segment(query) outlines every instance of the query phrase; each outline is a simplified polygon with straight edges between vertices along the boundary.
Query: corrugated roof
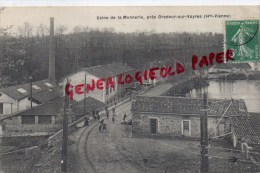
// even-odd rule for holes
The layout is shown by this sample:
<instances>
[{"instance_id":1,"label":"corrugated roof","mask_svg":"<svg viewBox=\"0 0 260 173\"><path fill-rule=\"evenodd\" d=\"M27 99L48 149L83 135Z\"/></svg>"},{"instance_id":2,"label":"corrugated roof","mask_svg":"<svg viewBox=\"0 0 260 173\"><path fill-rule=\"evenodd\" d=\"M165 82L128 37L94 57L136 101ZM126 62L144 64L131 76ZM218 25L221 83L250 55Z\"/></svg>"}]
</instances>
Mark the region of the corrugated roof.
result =
<instances>
[{"instance_id":1,"label":"corrugated roof","mask_svg":"<svg viewBox=\"0 0 260 173\"><path fill-rule=\"evenodd\" d=\"M177 97L155 96L151 96L153 97L145 96L138 96L135 101L132 102L132 110L138 112L144 112L165 113L169 113L183 115L189 114L192 115L199 115L204 112L200 111L203 107L203 99L190 98L182 97ZM208 109L209 107L208 115L215 116L221 116L224 112L228 106L230 104L231 100L225 100L227 99L222 100L218 99L209 99L208 102ZM244 116L246 112L247 111L243 108L239 107L242 101L240 100L233 100L231 105L225 116Z\"/></svg>"},{"instance_id":2,"label":"corrugated roof","mask_svg":"<svg viewBox=\"0 0 260 173\"><path fill-rule=\"evenodd\" d=\"M103 65L100 65L96 66L80 69L100 78L104 78L113 77L123 73L128 72L134 70L133 68L123 63L119 62L120 63L115 63Z\"/></svg>"},{"instance_id":3,"label":"corrugated roof","mask_svg":"<svg viewBox=\"0 0 260 173\"><path fill-rule=\"evenodd\" d=\"M15 115L22 115L20 116L27 115L41 115L39 116L48 115L56 115L63 111L64 97L64 96L52 100L45 103L24 111L20 112L17 114ZM87 97L86 100L86 112L95 109L104 105L103 103L91 97ZM69 103L72 105L72 113L75 115L83 115L84 109L84 101L77 102L73 100Z\"/></svg>"},{"instance_id":4,"label":"corrugated roof","mask_svg":"<svg viewBox=\"0 0 260 173\"><path fill-rule=\"evenodd\" d=\"M20 100L27 97L29 94L30 96L30 83L24 83L26 84L22 84L5 88L1 88L0 91L1 92L16 100ZM41 89L38 89L32 88L32 92L33 94L41 91L46 90L53 88L43 84L50 81L48 79L44 79L46 80L43 80L32 82L32 85L35 85L39 87ZM20 93L17 89L22 88L28 92Z\"/></svg>"},{"instance_id":5,"label":"corrugated roof","mask_svg":"<svg viewBox=\"0 0 260 173\"><path fill-rule=\"evenodd\" d=\"M56 115L61 111L63 110L64 97L61 97L47 102L43 104L36 106L31 109L28 109L24 111L20 112L17 114L15 115Z\"/></svg>"},{"instance_id":6,"label":"corrugated roof","mask_svg":"<svg viewBox=\"0 0 260 173\"><path fill-rule=\"evenodd\" d=\"M55 88L51 88L46 90L42 90L36 93L35 93L32 95L33 99L34 99L41 103L44 103L50 100L52 100L56 98L61 97L63 95L62 88L60 87L53 87Z\"/></svg>"}]
</instances>

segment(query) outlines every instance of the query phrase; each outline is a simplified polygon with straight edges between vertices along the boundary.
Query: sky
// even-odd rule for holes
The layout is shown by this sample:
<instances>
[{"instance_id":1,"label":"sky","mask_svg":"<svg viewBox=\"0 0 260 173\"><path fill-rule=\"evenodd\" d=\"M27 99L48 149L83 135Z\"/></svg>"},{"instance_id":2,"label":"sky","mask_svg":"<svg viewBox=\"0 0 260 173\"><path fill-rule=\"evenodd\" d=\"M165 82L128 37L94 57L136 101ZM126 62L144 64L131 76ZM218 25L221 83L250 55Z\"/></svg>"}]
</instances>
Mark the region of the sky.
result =
<instances>
[{"instance_id":1,"label":"sky","mask_svg":"<svg viewBox=\"0 0 260 173\"><path fill-rule=\"evenodd\" d=\"M260 19L260 6L202 6L192 7L164 6L142 7L144 6L112 7L83 6L73 7L6 7L1 13L0 17L1 21L0 25L4 27L9 25L13 25L12 32L17 33L17 27L23 25L23 23L27 22L31 24L35 27L41 24L43 24L49 27L49 17L55 17L55 26L64 25L68 27L68 31L72 31L72 28L78 25L87 26L94 28L113 28L118 32L152 31L159 32L184 32L182 31L191 32L204 32L223 33L225 20ZM188 19L187 17L183 19L159 19L158 20L159 15L164 16L171 15L169 16L184 15L201 15L202 18L196 19ZM143 16L145 19L118 19L117 16ZM215 16L215 14L223 15L227 15L231 18L203 18L207 14ZM97 20L98 15L100 17L104 16L110 18L105 20ZM154 15L157 19L147 19L147 17L152 15ZM117 19L110 19L111 16L115 16Z\"/></svg>"}]
</instances>

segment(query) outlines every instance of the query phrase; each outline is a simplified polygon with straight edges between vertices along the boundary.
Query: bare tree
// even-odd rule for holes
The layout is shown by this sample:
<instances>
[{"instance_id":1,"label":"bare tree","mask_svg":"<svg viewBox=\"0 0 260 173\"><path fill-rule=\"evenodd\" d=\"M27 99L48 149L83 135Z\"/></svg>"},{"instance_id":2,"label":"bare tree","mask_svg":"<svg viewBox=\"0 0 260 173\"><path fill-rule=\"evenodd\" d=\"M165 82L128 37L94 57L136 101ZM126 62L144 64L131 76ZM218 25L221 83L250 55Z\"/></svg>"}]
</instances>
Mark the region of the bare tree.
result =
<instances>
[{"instance_id":1,"label":"bare tree","mask_svg":"<svg viewBox=\"0 0 260 173\"><path fill-rule=\"evenodd\" d=\"M73 32L76 33L80 33L84 31L82 26L78 26L80 25L76 26L73 28Z\"/></svg>"},{"instance_id":2,"label":"bare tree","mask_svg":"<svg viewBox=\"0 0 260 173\"><path fill-rule=\"evenodd\" d=\"M91 29L87 26L83 26L82 28L83 32L87 32Z\"/></svg>"},{"instance_id":3,"label":"bare tree","mask_svg":"<svg viewBox=\"0 0 260 173\"><path fill-rule=\"evenodd\" d=\"M23 24L23 26L18 27L18 32L20 37L23 37L28 39L32 37L33 33L33 25L30 24L26 22L26 23Z\"/></svg>"},{"instance_id":4,"label":"bare tree","mask_svg":"<svg viewBox=\"0 0 260 173\"><path fill-rule=\"evenodd\" d=\"M60 26L56 27L55 31L55 35L56 35L60 36L64 34L68 29L67 27L63 25L58 25Z\"/></svg>"},{"instance_id":5,"label":"bare tree","mask_svg":"<svg viewBox=\"0 0 260 173\"><path fill-rule=\"evenodd\" d=\"M38 25L40 26L37 26L36 31L37 36L45 37L43 36L48 35L49 30L48 27L42 24Z\"/></svg>"}]
</instances>

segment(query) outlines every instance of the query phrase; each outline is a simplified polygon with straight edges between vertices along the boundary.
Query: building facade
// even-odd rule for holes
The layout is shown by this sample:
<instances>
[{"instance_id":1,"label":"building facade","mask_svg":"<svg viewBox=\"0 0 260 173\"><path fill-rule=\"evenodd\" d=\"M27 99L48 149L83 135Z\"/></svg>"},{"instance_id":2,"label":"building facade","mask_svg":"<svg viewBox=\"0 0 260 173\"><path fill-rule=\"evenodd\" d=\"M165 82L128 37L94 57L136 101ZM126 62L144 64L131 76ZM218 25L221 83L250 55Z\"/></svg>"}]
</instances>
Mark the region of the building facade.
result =
<instances>
[{"instance_id":1,"label":"building facade","mask_svg":"<svg viewBox=\"0 0 260 173\"><path fill-rule=\"evenodd\" d=\"M45 102L52 99L59 97L61 94L61 89L56 87L55 86L54 84L50 83L48 79L47 79L45 80L44 80L32 82L32 89L30 83L27 83L0 89L0 115L7 115L15 113L20 111L25 110L31 107L31 97L32 99L32 106L35 106ZM31 94L31 89L32 91L32 97Z\"/></svg>"},{"instance_id":2,"label":"building facade","mask_svg":"<svg viewBox=\"0 0 260 173\"><path fill-rule=\"evenodd\" d=\"M4 125L4 130L2 130L3 124L0 128L0 131L6 135L11 135L18 134L22 135L29 134L34 134L41 133L45 132L51 134L58 131L62 128L62 120L64 105L64 97L61 97L54 99L45 103L38 105L30 109L18 112L11 117L0 120ZM67 114L69 114L68 118L70 123L78 119L84 115L84 112L91 114L92 111L105 105L103 103L96 100L89 96L85 101L85 111L84 108L84 101L77 102L73 100L70 100L69 107Z\"/></svg>"},{"instance_id":3,"label":"building facade","mask_svg":"<svg viewBox=\"0 0 260 173\"><path fill-rule=\"evenodd\" d=\"M143 71L148 70L153 68L157 68L161 69L163 67L167 67L171 66L174 70L175 66L175 62L177 62L173 59L168 59L161 61L157 61L149 62L145 63L143 67ZM157 77L153 80L152 81L149 77L147 80L143 79L143 85L149 86L150 85L157 85L155 84L166 82L168 78L168 76L164 78L160 75L160 70L156 70L155 73L155 77Z\"/></svg>"},{"instance_id":4,"label":"building facade","mask_svg":"<svg viewBox=\"0 0 260 173\"><path fill-rule=\"evenodd\" d=\"M229 64L223 63L225 64L218 64L214 66L209 69L209 73L247 73L252 71L252 67L247 63L233 63Z\"/></svg>"},{"instance_id":5,"label":"building facade","mask_svg":"<svg viewBox=\"0 0 260 173\"><path fill-rule=\"evenodd\" d=\"M83 68L76 72L63 78L60 83L64 86L64 90L68 80L73 87L79 84L85 84L85 74L86 76L86 85L93 86L92 80L96 81L100 79L104 79L104 81L102 85L103 89L98 89L95 86L95 90L87 91L86 94L86 98L91 97L99 101L104 103L108 103L119 99L125 95L128 91L129 93L129 89L134 86L134 80L130 83L118 84L118 81L121 74L124 78L127 74L129 74L134 77L134 69L127 65L122 63L112 63L112 64L93 66L94 67ZM84 94L76 94L75 90L73 88L73 99L76 101L80 101L84 99ZM110 87L106 87L106 83L109 77L114 83L114 87L108 86ZM84 87L82 87L81 91L84 92Z\"/></svg>"},{"instance_id":6,"label":"building facade","mask_svg":"<svg viewBox=\"0 0 260 173\"><path fill-rule=\"evenodd\" d=\"M200 116L205 113L202 111L203 105L203 99L198 99L179 97L167 97L163 96L157 97L139 96L132 102L132 111L133 115L132 122L132 132L133 136L160 136L183 137L182 136L200 138ZM245 107L243 101L235 100L210 100L208 103L208 129L212 137L222 135L230 132L230 125L229 116L235 116L240 115L240 116L246 112Z\"/></svg>"}]
</instances>

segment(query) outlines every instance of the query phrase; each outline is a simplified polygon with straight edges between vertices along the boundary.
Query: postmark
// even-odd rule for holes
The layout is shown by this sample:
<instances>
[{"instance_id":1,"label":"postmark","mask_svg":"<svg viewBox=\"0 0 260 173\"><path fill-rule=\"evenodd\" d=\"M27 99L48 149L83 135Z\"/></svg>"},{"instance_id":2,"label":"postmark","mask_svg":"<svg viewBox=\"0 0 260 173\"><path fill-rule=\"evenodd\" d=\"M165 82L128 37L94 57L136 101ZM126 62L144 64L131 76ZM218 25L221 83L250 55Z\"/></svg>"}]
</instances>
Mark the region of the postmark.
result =
<instances>
[{"instance_id":1,"label":"postmark","mask_svg":"<svg viewBox=\"0 0 260 173\"><path fill-rule=\"evenodd\" d=\"M234 58L236 62L246 62L251 61L255 62L260 60L259 51L260 48L259 43L259 20L253 19L249 19L251 20L229 20L225 21L225 44L224 42L225 50L229 49L232 50L233 54L233 58Z\"/></svg>"}]
</instances>

